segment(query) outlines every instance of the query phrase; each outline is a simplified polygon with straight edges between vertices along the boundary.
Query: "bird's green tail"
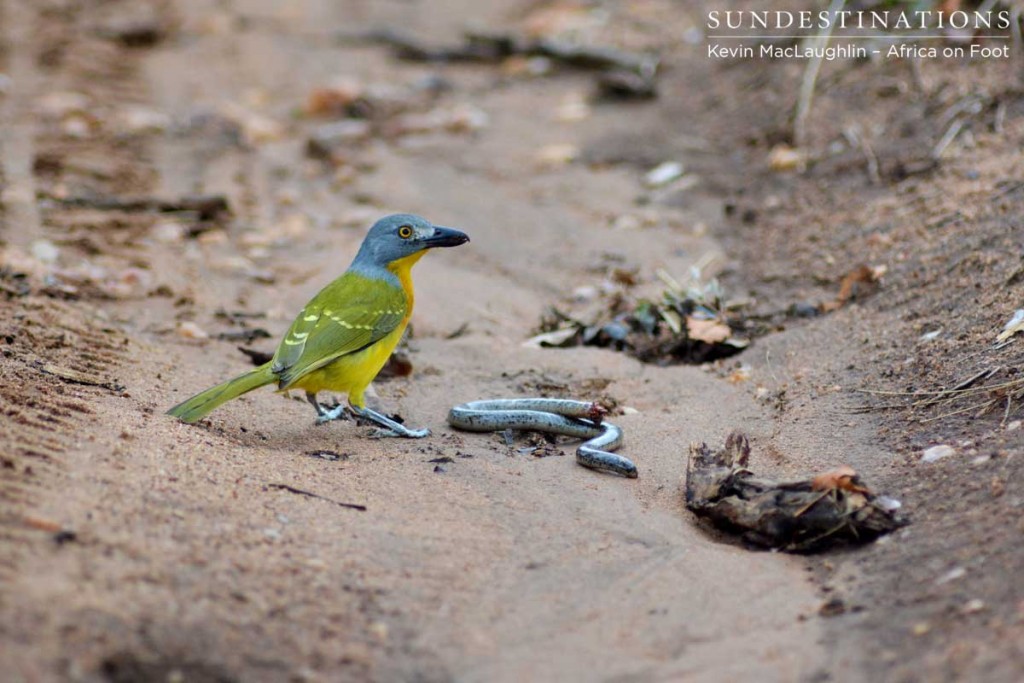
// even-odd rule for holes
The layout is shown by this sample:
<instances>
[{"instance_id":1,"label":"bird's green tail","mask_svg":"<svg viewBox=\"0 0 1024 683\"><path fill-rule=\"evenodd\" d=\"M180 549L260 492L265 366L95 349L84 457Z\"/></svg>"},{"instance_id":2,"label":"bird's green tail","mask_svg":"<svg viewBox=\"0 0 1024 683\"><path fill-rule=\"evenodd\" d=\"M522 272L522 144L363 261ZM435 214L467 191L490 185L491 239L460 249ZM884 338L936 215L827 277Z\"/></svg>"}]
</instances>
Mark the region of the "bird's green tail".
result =
<instances>
[{"instance_id":1,"label":"bird's green tail","mask_svg":"<svg viewBox=\"0 0 1024 683\"><path fill-rule=\"evenodd\" d=\"M271 370L270 362L215 387L206 390L179 404L170 409L167 414L174 416L187 423L193 423L201 419L224 403L252 390L276 381L277 377Z\"/></svg>"}]
</instances>

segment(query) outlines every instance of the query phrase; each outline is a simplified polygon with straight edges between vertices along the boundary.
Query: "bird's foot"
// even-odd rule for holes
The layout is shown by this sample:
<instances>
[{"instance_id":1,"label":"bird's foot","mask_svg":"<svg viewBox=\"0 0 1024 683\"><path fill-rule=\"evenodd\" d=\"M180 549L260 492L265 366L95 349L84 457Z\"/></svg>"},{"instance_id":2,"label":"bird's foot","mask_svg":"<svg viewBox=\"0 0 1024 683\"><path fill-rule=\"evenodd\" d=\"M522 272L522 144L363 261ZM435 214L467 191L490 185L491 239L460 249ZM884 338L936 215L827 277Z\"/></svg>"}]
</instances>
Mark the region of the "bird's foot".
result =
<instances>
[{"instance_id":1,"label":"bird's foot","mask_svg":"<svg viewBox=\"0 0 1024 683\"><path fill-rule=\"evenodd\" d=\"M375 439L384 438L412 438L416 439L430 436L431 432L428 428L416 429L403 428L400 432L390 428L379 428L373 431L370 436Z\"/></svg>"},{"instance_id":2,"label":"bird's foot","mask_svg":"<svg viewBox=\"0 0 1024 683\"><path fill-rule=\"evenodd\" d=\"M380 426L372 433L373 438L391 438L395 437L408 438L424 438L432 434L428 428L419 429L410 429L399 423L379 413L368 408L361 408L350 406L351 411L356 417Z\"/></svg>"},{"instance_id":3,"label":"bird's foot","mask_svg":"<svg viewBox=\"0 0 1024 683\"><path fill-rule=\"evenodd\" d=\"M341 404L329 409L325 409L317 415L316 422L318 424L323 424L337 419L345 420L349 419L345 404Z\"/></svg>"},{"instance_id":4,"label":"bird's foot","mask_svg":"<svg viewBox=\"0 0 1024 683\"><path fill-rule=\"evenodd\" d=\"M307 401L313 406L317 413L316 424L321 424L338 419L348 419L348 415L345 410L345 406L335 401L335 405L329 408L325 407L318 401L315 393L307 391L305 395Z\"/></svg>"}]
</instances>

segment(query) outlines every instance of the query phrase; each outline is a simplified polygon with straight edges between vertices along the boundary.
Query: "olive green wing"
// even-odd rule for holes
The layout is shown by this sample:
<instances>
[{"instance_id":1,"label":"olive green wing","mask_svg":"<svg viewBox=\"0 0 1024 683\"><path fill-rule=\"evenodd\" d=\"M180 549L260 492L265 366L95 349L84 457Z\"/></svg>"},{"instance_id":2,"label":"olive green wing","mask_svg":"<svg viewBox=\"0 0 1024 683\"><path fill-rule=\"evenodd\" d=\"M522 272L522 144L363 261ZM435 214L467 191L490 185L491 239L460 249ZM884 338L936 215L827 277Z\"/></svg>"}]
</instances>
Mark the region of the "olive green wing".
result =
<instances>
[{"instance_id":1,"label":"olive green wing","mask_svg":"<svg viewBox=\"0 0 1024 683\"><path fill-rule=\"evenodd\" d=\"M347 273L326 287L309 302L295 319L277 350L272 362L272 371L278 376L279 389L284 389L303 376L326 365L340 357L366 348L396 329L407 315L407 300L402 289L386 281L369 278L353 273Z\"/></svg>"}]
</instances>

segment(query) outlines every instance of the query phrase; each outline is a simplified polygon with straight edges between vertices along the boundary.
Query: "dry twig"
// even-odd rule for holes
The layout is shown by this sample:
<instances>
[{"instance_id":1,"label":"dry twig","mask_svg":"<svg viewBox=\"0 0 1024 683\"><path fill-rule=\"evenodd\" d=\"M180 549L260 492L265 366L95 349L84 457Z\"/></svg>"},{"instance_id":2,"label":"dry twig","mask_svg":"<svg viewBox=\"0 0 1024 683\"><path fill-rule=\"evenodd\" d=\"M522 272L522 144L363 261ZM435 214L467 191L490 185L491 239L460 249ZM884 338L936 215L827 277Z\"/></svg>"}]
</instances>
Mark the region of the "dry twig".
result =
<instances>
[{"instance_id":1,"label":"dry twig","mask_svg":"<svg viewBox=\"0 0 1024 683\"><path fill-rule=\"evenodd\" d=\"M360 511L366 511L367 507L365 505L342 502L286 484L275 483L271 483L266 486L273 489L282 490L299 495L309 497L326 501L342 507L348 508Z\"/></svg>"},{"instance_id":2,"label":"dry twig","mask_svg":"<svg viewBox=\"0 0 1024 683\"><path fill-rule=\"evenodd\" d=\"M806 120L810 111L817 79L823 59L823 55L820 50L809 61L804 73L794 118L793 139L795 147L803 147L806 142ZM827 44L831 37L834 22L830 20L827 24L815 38L816 47L822 48ZM828 10L830 17L834 17L845 5L845 0L832 0Z\"/></svg>"}]
</instances>

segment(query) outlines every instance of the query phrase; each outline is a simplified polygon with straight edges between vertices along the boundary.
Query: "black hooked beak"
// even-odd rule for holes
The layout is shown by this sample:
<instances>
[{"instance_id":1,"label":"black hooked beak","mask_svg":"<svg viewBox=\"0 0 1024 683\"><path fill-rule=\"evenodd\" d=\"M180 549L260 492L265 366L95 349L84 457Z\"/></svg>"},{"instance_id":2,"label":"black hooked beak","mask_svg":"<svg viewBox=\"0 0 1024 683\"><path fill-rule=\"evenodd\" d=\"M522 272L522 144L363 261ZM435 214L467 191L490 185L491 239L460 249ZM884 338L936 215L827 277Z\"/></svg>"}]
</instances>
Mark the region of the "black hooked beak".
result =
<instances>
[{"instance_id":1,"label":"black hooked beak","mask_svg":"<svg viewBox=\"0 0 1024 683\"><path fill-rule=\"evenodd\" d=\"M433 234L423 239L422 242L426 248L443 247L452 247L461 245L471 240L464 232L450 228L438 226L433 226Z\"/></svg>"}]
</instances>

